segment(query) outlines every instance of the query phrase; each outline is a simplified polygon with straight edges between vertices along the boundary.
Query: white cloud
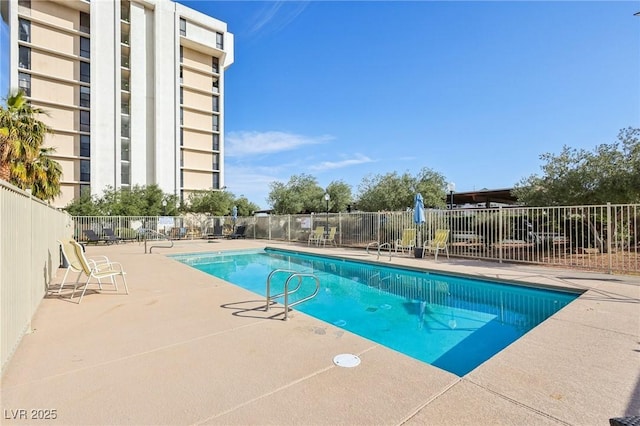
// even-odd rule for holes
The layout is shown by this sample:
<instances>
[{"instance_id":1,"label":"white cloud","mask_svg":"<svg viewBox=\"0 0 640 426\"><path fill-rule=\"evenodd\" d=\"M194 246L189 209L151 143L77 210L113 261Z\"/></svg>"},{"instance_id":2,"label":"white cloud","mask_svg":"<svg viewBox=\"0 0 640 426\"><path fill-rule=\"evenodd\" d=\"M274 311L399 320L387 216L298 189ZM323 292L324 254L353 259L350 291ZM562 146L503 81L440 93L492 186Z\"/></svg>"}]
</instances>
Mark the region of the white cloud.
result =
<instances>
[{"instance_id":1,"label":"white cloud","mask_svg":"<svg viewBox=\"0 0 640 426\"><path fill-rule=\"evenodd\" d=\"M238 132L231 132L226 135L225 148L225 155L231 157L274 153L279 152L293 150L299 147L308 145L326 143L334 138L328 135L316 137L312 137L290 133L274 131L263 132L251 131L240 131Z\"/></svg>"},{"instance_id":2,"label":"white cloud","mask_svg":"<svg viewBox=\"0 0 640 426\"><path fill-rule=\"evenodd\" d=\"M370 158L362 154L358 154L353 158L349 159L345 159L338 161L326 161L310 166L310 169L316 171L321 171L342 168L360 164L375 162Z\"/></svg>"},{"instance_id":3,"label":"white cloud","mask_svg":"<svg viewBox=\"0 0 640 426\"><path fill-rule=\"evenodd\" d=\"M304 10L308 6L309 2L291 1L274 1L276 2L266 3L257 14L253 16L249 25L248 33L251 35L261 33L274 33L283 29L297 18Z\"/></svg>"}]
</instances>

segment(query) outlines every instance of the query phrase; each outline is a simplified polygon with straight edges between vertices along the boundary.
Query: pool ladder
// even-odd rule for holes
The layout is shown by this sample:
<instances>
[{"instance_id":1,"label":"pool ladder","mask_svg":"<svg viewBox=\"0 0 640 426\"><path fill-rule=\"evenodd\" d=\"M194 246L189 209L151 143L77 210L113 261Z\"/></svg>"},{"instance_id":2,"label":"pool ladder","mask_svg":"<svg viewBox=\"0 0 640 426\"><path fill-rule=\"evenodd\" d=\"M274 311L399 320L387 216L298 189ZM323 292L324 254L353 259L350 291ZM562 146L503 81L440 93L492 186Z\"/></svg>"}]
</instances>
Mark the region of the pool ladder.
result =
<instances>
[{"instance_id":1,"label":"pool ladder","mask_svg":"<svg viewBox=\"0 0 640 426\"><path fill-rule=\"evenodd\" d=\"M275 269L269 275L266 284L266 302L265 311L269 310L271 302L280 297L284 297L284 320L288 320L288 313L290 308L296 305L311 299L318 294L320 287L320 282L317 276L311 273L305 273L297 271L284 269ZM315 279L316 287L312 294L289 304L289 295L294 293L299 290L305 277ZM273 276L280 273L285 273L289 274L285 282L284 288L284 292L276 295L270 295L271 280ZM295 278L297 278L297 286L293 289L289 290L289 283Z\"/></svg>"},{"instance_id":2,"label":"pool ladder","mask_svg":"<svg viewBox=\"0 0 640 426\"><path fill-rule=\"evenodd\" d=\"M392 247L390 243L386 243L380 244L377 242L371 242L373 243L369 243L366 247L366 252L367 254L371 254L369 250L371 249L369 248L377 248L377 260L379 260L381 255L381 250L384 248L388 248L389 254L389 261L391 261L392 255Z\"/></svg>"}]
</instances>

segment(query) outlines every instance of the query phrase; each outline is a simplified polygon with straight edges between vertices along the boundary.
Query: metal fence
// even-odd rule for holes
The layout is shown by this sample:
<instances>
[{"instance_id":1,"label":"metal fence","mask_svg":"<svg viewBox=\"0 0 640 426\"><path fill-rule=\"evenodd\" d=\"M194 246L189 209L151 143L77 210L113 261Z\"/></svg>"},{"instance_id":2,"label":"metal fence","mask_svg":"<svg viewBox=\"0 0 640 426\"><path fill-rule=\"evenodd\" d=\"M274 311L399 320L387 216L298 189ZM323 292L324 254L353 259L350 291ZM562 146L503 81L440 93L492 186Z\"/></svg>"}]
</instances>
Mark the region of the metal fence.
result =
<instances>
[{"instance_id":1,"label":"metal fence","mask_svg":"<svg viewBox=\"0 0 640 426\"><path fill-rule=\"evenodd\" d=\"M75 236L82 241L84 229L92 229L100 234L104 228L111 228L123 239L138 239L150 230L173 239L195 239L210 236L214 227L222 227L225 234L230 234L237 225L247 226L246 238L275 240L307 244L312 230L319 226L337 228L336 239L337 246L360 248L384 246L385 254L394 247L396 240L401 239L404 229L416 229L418 247L431 240L438 229L449 230L449 252L451 256L507 262L517 262L567 267L609 272L640 273L640 204L616 205L609 204L597 206L535 207L506 207L483 209L426 210L426 223L414 224L412 211L366 213L361 212L299 215L276 215L232 218L195 214L177 217L75 217Z\"/></svg>"},{"instance_id":2,"label":"metal fence","mask_svg":"<svg viewBox=\"0 0 640 426\"><path fill-rule=\"evenodd\" d=\"M71 216L48 206L8 183L0 180L0 354L3 372L8 362L18 345L23 335L29 331L32 317L47 291L47 287L60 264L58 239L71 237L73 227Z\"/></svg>"}]
</instances>

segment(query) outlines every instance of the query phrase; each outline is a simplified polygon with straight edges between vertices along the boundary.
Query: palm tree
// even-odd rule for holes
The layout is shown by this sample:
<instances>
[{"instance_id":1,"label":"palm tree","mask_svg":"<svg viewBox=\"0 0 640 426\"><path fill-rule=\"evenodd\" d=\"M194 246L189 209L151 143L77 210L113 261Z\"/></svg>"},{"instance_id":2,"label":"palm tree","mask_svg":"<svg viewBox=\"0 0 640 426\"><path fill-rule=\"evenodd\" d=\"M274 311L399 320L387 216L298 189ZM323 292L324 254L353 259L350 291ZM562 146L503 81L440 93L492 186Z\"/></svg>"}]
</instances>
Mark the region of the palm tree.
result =
<instances>
[{"instance_id":1,"label":"palm tree","mask_svg":"<svg viewBox=\"0 0 640 426\"><path fill-rule=\"evenodd\" d=\"M6 102L6 107L0 107L0 178L7 179L21 189L31 189L34 196L46 200L51 200L60 194L60 181L62 170L60 165L48 156L56 150L52 148L43 148L43 144L46 134L51 132L47 125L36 118L38 114L46 114L44 110L32 107L21 90L16 93L8 96Z\"/></svg>"},{"instance_id":2,"label":"palm tree","mask_svg":"<svg viewBox=\"0 0 640 426\"><path fill-rule=\"evenodd\" d=\"M11 180L10 179L9 154L10 147L9 138L9 134L8 129L4 128L0 128L0 179L7 181Z\"/></svg>"},{"instance_id":3,"label":"palm tree","mask_svg":"<svg viewBox=\"0 0 640 426\"><path fill-rule=\"evenodd\" d=\"M47 148L40 148L39 155L32 161L16 161L12 166L13 183L22 189L26 189L30 188L34 196L43 200L52 200L61 193L60 186L60 180L62 173L62 169L59 163L51 159L50 155L55 152L54 148L49 147Z\"/></svg>"}]
</instances>

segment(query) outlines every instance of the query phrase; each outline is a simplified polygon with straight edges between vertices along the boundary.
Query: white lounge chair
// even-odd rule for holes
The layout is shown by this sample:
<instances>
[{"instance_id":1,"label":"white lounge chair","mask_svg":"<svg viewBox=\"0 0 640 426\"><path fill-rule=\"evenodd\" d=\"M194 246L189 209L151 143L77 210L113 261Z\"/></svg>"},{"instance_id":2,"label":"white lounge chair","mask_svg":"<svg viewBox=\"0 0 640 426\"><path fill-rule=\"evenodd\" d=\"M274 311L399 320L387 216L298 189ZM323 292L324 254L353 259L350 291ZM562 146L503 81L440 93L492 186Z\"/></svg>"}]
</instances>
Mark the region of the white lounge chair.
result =
<instances>
[{"instance_id":1,"label":"white lounge chair","mask_svg":"<svg viewBox=\"0 0 640 426\"><path fill-rule=\"evenodd\" d=\"M425 251L434 252L434 260L437 260L438 255L439 251L444 250L449 259L448 245L449 231L448 229L437 229L434 237L431 241L426 241L423 247L423 258Z\"/></svg>"},{"instance_id":2,"label":"white lounge chair","mask_svg":"<svg viewBox=\"0 0 640 426\"><path fill-rule=\"evenodd\" d=\"M125 288L126 294L129 294L125 276L125 273L121 264L117 262L111 262L98 264L93 261L86 258L82 246L74 240L68 241L73 245L76 258L74 260L78 261L84 274L88 277L83 287L84 287L77 304L81 303L83 297L86 291L86 289L92 278L97 279L99 288L102 289L102 284L101 280L105 278L110 278L115 290L118 291L117 284L115 276L119 275L122 279ZM70 296L70 300L74 297L80 278L81 274L79 274L74 286L73 291Z\"/></svg>"},{"instance_id":3,"label":"white lounge chair","mask_svg":"<svg viewBox=\"0 0 640 426\"><path fill-rule=\"evenodd\" d=\"M63 257L67 266L62 281L58 290L59 295L61 293L67 279L69 272L77 272L79 278L83 271L82 267L75 253L75 247L71 242L71 240L58 240ZM101 265L110 263L109 259L105 256L97 256L86 259L97 265Z\"/></svg>"},{"instance_id":4,"label":"white lounge chair","mask_svg":"<svg viewBox=\"0 0 640 426\"><path fill-rule=\"evenodd\" d=\"M318 244L322 242L325 247L327 242L334 244L333 245L337 247L337 244L335 240L335 236L337 231L337 227L330 227L330 229L328 235L322 234L320 241L318 241Z\"/></svg>"},{"instance_id":5,"label":"white lounge chair","mask_svg":"<svg viewBox=\"0 0 640 426\"><path fill-rule=\"evenodd\" d=\"M402 239L397 239L394 243L394 247L396 254L400 248L402 254L407 249L409 253L415 247L416 237L416 229L410 228L412 229L403 229Z\"/></svg>"},{"instance_id":6,"label":"white lounge chair","mask_svg":"<svg viewBox=\"0 0 640 426\"><path fill-rule=\"evenodd\" d=\"M313 242L317 245L318 245L322 238L324 234L324 228L323 226L320 226L316 227L315 231L310 234L309 237L308 241L308 245Z\"/></svg>"}]
</instances>

